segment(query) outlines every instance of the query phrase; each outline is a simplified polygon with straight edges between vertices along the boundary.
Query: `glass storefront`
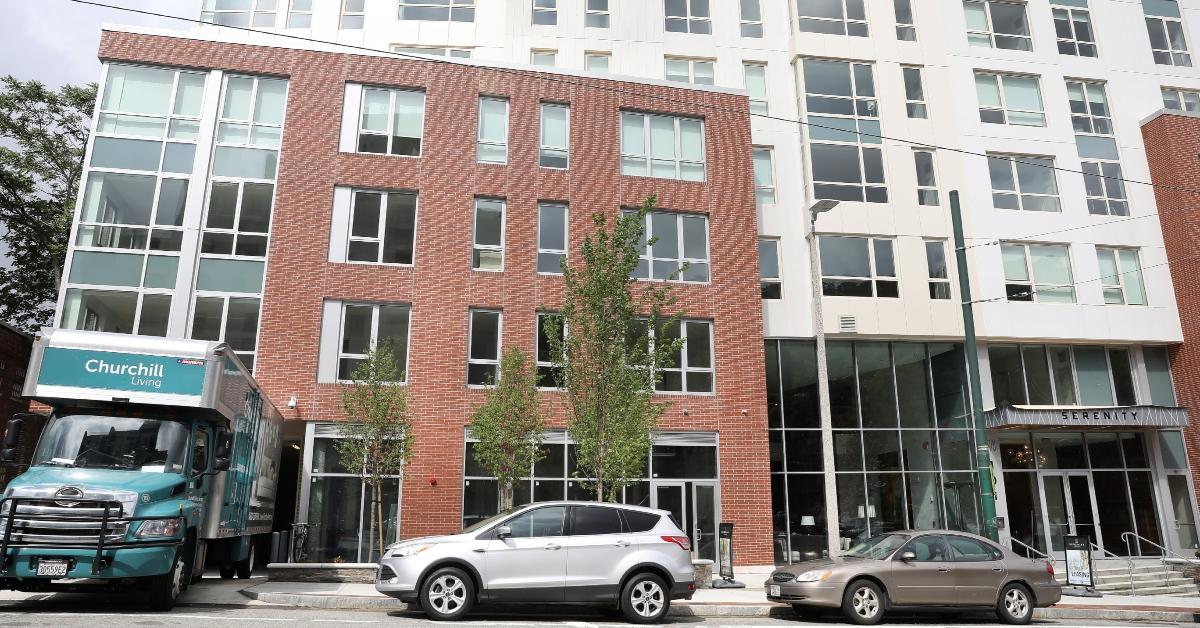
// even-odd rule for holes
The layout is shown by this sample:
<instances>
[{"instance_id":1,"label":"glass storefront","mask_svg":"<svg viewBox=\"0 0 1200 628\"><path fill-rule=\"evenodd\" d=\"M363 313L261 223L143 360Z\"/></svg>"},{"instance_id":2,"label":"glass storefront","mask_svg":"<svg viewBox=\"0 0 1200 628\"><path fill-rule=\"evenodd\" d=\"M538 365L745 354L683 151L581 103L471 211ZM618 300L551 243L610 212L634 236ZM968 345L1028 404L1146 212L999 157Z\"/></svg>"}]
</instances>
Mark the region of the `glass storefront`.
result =
<instances>
[{"instance_id":1,"label":"glass storefront","mask_svg":"<svg viewBox=\"0 0 1200 628\"><path fill-rule=\"evenodd\" d=\"M950 343L869 342L828 342L827 351L838 508L837 528L843 548L876 533L908 528L949 528L975 532L980 530L979 497L962 345ZM827 531L815 345L809 340L770 340L766 342L767 391L774 522L774 551L777 564L811 559L827 554Z\"/></svg>"}]
</instances>

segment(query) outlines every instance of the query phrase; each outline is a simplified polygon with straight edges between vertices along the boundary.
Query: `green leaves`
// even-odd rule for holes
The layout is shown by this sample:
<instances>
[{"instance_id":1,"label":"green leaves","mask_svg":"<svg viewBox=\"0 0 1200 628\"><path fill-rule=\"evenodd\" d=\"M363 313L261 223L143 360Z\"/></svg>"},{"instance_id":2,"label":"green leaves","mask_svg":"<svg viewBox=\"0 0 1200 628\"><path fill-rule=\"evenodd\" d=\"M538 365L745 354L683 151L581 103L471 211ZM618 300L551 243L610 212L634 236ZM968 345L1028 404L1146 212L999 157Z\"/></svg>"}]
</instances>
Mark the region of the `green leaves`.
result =
<instances>
[{"instance_id":1,"label":"green leaves","mask_svg":"<svg viewBox=\"0 0 1200 628\"><path fill-rule=\"evenodd\" d=\"M474 447L474 457L488 473L496 478L501 489L501 510L511 506L513 483L526 475L541 456L541 433L545 424L537 386L537 368L520 348L510 347L503 352L500 365L500 380L488 391L486 401L473 413L471 425L472 436L478 440Z\"/></svg>"},{"instance_id":2,"label":"green leaves","mask_svg":"<svg viewBox=\"0 0 1200 628\"><path fill-rule=\"evenodd\" d=\"M9 75L0 80L0 239L5 245L12 263L10 268L0 267L0 318L28 331L51 322L68 241L96 91L95 84L82 87L66 85L55 92L36 81L22 82Z\"/></svg>"},{"instance_id":3,"label":"green leaves","mask_svg":"<svg viewBox=\"0 0 1200 628\"><path fill-rule=\"evenodd\" d=\"M399 380L391 343L383 340L352 373L353 382L342 387L342 404L348 420L342 427L344 438L336 440L336 448L346 465L366 477L374 478L400 474L411 453L412 441L412 425L408 410L408 390L395 382Z\"/></svg>"}]
</instances>

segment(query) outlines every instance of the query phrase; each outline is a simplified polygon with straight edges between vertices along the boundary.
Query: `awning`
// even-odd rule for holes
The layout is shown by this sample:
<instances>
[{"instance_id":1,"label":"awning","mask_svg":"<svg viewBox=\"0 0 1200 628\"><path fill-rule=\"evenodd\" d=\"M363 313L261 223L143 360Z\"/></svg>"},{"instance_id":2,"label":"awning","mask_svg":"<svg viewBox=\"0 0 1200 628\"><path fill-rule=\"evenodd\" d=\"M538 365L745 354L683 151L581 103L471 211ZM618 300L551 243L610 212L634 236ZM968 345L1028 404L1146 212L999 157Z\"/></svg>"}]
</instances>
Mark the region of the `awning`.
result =
<instances>
[{"instance_id":1,"label":"awning","mask_svg":"<svg viewBox=\"0 0 1200 628\"><path fill-rule=\"evenodd\" d=\"M1186 427L1189 422L1186 408L1141 405L1137 406L1102 407L1058 406L1014 406L1006 405L984 412L986 426L991 429L1048 428L1175 428Z\"/></svg>"}]
</instances>

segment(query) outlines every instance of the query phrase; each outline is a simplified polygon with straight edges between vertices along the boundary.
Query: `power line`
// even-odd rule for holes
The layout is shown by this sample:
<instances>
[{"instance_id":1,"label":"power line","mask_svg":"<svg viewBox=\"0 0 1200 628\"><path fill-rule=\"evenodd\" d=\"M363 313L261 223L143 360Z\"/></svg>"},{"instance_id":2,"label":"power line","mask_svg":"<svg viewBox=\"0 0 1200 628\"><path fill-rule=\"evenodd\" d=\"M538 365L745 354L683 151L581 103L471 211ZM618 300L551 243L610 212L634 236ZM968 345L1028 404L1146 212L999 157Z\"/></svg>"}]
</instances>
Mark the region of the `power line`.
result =
<instances>
[{"instance_id":1,"label":"power line","mask_svg":"<svg viewBox=\"0 0 1200 628\"><path fill-rule=\"evenodd\" d=\"M1104 275L1094 278L1066 284L1050 285L1043 289L1045 292L1068 287L1073 288L1080 285L1092 283L1115 277L1119 277L1127 274L1140 273L1145 270L1169 265L1169 262L1164 262L1147 266L1140 266L1135 269L1121 272L1114 274ZM1016 292L1010 295L1006 294L1005 296L982 299L976 299L966 303L973 304L1012 300L1012 297L1029 297L1032 301L1032 297L1040 291L1031 289L1026 291ZM1185 261L1197 259L1199 256L1191 256L1178 261Z\"/></svg>"}]
</instances>

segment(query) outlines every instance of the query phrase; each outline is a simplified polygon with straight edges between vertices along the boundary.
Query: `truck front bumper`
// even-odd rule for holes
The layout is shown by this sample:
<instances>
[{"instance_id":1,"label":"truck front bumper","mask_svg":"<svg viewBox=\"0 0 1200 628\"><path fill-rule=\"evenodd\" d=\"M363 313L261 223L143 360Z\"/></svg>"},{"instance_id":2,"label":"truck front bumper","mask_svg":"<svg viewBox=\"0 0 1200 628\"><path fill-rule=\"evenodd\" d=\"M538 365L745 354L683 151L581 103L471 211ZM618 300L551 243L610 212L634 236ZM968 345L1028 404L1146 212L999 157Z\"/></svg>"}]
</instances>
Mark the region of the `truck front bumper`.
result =
<instances>
[{"instance_id":1,"label":"truck front bumper","mask_svg":"<svg viewBox=\"0 0 1200 628\"><path fill-rule=\"evenodd\" d=\"M32 580L44 582L66 578L116 579L159 575L170 572L178 543L158 544L146 547L106 548L100 553L100 563L96 566L97 552L93 549L84 549L41 547L8 547L5 569L0 572L0 580ZM37 576L37 562L44 560L68 560L68 573L64 576Z\"/></svg>"}]
</instances>

